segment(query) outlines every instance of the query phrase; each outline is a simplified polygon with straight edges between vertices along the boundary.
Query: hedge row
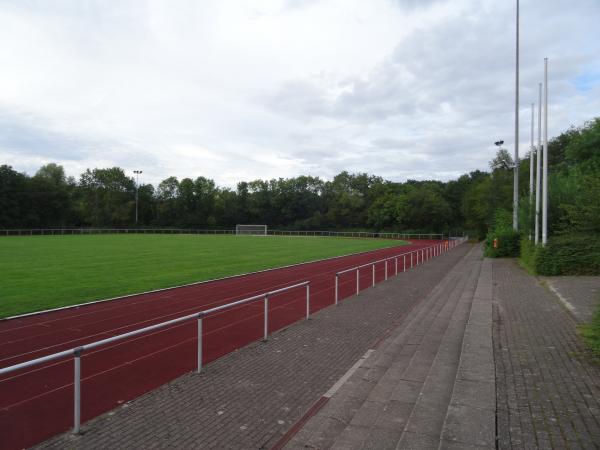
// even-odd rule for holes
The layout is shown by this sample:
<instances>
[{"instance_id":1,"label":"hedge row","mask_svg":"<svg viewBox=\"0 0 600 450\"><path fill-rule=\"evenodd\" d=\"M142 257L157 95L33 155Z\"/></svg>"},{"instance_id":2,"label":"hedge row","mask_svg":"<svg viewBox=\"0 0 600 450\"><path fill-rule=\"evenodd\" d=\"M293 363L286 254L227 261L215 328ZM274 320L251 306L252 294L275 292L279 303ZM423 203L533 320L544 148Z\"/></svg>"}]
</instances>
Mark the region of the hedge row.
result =
<instances>
[{"instance_id":1,"label":"hedge row","mask_svg":"<svg viewBox=\"0 0 600 450\"><path fill-rule=\"evenodd\" d=\"M531 270L538 275L600 275L600 241L599 236L590 234L577 234L552 237L545 247L535 246L525 238L521 242L521 262Z\"/></svg>"}]
</instances>

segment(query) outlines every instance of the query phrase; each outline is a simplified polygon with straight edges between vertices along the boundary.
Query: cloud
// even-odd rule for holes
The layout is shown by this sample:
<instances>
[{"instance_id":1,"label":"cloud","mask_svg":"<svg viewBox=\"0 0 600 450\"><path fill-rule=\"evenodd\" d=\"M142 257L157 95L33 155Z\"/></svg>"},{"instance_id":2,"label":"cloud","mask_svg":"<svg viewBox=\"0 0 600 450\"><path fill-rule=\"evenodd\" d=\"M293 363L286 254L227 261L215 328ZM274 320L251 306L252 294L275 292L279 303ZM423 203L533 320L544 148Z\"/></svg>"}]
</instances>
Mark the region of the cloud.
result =
<instances>
[{"instance_id":1,"label":"cloud","mask_svg":"<svg viewBox=\"0 0 600 450\"><path fill-rule=\"evenodd\" d=\"M231 187L236 181L307 174L329 178L342 170L376 173L392 180L435 178L448 179L474 169L485 169L495 150L493 141L503 139L512 147L514 115L514 4L489 0L420 1L404 0L265 0L260 2L127 0L114 3L87 1L0 3L0 65L0 160L28 173L50 160L63 164L74 175L88 167L118 165L127 170L143 169L145 181L157 182L169 176L206 176ZM529 103L537 100L537 83L542 79L543 57L550 56L550 136L597 115L600 110L600 70L596 56L600 54L599 3L595 0L581 0L575 9L565 0L548 0L541 12L536 5L522 2L521 115L521 148L528 148Z\"/></svg>"}]
</instances>

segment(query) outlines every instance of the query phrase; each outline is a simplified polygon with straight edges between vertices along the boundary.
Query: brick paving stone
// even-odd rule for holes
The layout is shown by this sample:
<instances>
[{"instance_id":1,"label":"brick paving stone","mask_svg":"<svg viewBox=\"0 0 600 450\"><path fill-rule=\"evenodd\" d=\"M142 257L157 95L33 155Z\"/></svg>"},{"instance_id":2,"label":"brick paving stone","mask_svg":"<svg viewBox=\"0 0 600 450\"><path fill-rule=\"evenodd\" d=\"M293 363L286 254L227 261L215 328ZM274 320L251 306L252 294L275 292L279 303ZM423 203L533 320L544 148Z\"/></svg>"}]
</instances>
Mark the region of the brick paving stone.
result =
<instances>
[{"instance_id":1,"label":"brick paving stone","mask_svg":"<svg viewBox=\"0 0 600 450\"><path fill-rule=\"evenodd\" d=\"M494 299L493 318L494 322L493 333L497 399L497 441L499 449L519 448L586 449L600 448L600 366L594 362L577 334L577 322L559 301L557 297L533 277L529 276L512 260L493 260Z\"/></svg>"},{"instance_id":2,"label":"brick paving stone","mask_svg":"<svg viewBox=\"0 0 600 450\"><path fill-rule=\"evenodd\" d=\"M449 252L409 271L342 301L339 307L326 308L313 315L310 320L300 322L272 335L267 343L257 342L208 364L202 374L187 374L119 408L84 424L82 436L74 436L68 433L53 438L39 445L41 449L74 448L96 449L115 448L203 448L234 449L271 448L287 431L374 343L403 322L412 310L420 305L435 289L438 284L473 246L464 244Z\"/></svg>"}]
</instances>

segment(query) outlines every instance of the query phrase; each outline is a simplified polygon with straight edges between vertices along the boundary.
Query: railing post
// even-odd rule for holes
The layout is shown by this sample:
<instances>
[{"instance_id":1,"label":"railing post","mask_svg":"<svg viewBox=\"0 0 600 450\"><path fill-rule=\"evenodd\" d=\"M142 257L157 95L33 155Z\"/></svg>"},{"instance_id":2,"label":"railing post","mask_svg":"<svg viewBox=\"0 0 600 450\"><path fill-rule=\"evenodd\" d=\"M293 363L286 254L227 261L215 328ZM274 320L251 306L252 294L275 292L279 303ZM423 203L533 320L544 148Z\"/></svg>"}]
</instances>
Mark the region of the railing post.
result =
<instances>
[{"instance_id":1,"label":"railing post","mask_svg":"<svg viewBox=\"0 0 600 450\"><path fill-rule=\"evenodd\" d=\"M398 257L395 257L395 275L399 274L398 273Z\"/></svg>"},{"instance_id":2,"label":"railing post","mask_svg":"<svg viewBox=\"0 0 600 450\"><path fill-rule=\"evenodd\" d=\"M406 255L403 255L403 272L406 272Z\"/></svg>"},{"instance_id":3,"label":"railing post","mask_svg":"<svg viewBox=\"0 0 600 450\"><path fill-rule=\"evenodd\" d=\"M412 253L411 251L410 256L411 270L413 267L413 251Z\"/></svg>"},{"instance_id":4,"label":"railing post","mask_svg":"<svg viewBox=\"0 0 600 450\"><path fill-rule=\"evenodd\" d=\"M200 373L202 369L202 349L203 341L202 336L203 326L202 319L203 315L200 313L197 320L197 373Z\"/></svg>"},{"instance_id":5,"label":"railing post","mask_svg":"<svg viewBox=\"0 0 600 450\"><path fill-rule=\"evenodd\" d=\"M372 266L372 286L375 286L375 263L373 263Z\"/></svg>"},{"instance_id":6,"label":"railing post","mask_svg":"<svg viewBox=\"0 0 600 450\"><path fill-rule=\"evenodd\" d=\"M388 278L388 259L385 259L385 280L389 279Z\"/></svg>"},{"instance_id":7,"label":"railing post","mask_svg":"<svg viewBox=\"0 0 600 450\"><path fill-rule=\"evenodd\" d=\"M310 311L310 286L308 283L306 286L306 317L307 321L309 319Z\"/></svg>"},{"instance_id":8,"label":"railing post","mask_svg":"<svg viewBox=\"0 0 600 450\"><path fill-rule=\"evenodd\" d=\"M81 354L83 350L81 347L74 350L74 418L74 422L73 431L76 435L80 433L81 415Z\"/></svg>"},{"instance_id":9,"label":"railing post","mask_svg":"<svg viewBox=\"0 0 600 450\"><path fill-rule=\"evenodd\" d=\"M269 298L267 293L264 297L264 332L263 341L267 341L268 337L268 302Z\"/></svg>"},{"instance_id":10,"label":"railing post","mask_svg":"<svg viewBox=\"0 0 600 450\"><path fill-rule=\"evenodd\" d=\"M358 295L360 290L359 284L360 280L359 271L361 269L357 268L356 273L356 295Z\"/></svg>"},{"instance_id":11,"label":"railing post","mask_svg":"<svg viewBox=\"0 0 600 450\"><path fill-rule=\"evenodd\" d=\"M336 273L335 278L335 303L336 307L338 305L339 287L338 288L339 282L339 273Z\"/></svg>"}]
</instances>

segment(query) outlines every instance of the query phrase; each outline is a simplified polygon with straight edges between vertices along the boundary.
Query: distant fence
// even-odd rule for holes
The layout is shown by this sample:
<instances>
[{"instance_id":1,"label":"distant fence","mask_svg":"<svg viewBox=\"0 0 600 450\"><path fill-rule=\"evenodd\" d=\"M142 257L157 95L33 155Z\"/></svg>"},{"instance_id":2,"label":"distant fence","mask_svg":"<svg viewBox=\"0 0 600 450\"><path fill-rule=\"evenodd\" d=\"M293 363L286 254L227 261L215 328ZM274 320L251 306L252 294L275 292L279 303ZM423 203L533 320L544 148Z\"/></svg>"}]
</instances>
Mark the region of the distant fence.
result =
<instances>
[{"instance_id":1,"label":"distant fence","mask_svg":"<svg viewBox=\"0 0 600 450\"><path fill-rule=\"evenodd\" d=\"M150 229L140 228L77 228L49 229L41 228L39 229L4 229L0 230L0 236L28 236L51 235L80 235L103 234L198 234L221 235L236 235L236 229L191 229L169 228L154 228ZM393 233L379 232L347 231L343 232L335 231L282 230L274 230L268 229L266 235L275 236L297 236L330 237L367 238L394 239L419 239L440 240L444 239L444 234L426 233L421 234L415 233Z\"/></svg>"}]
</instances>

